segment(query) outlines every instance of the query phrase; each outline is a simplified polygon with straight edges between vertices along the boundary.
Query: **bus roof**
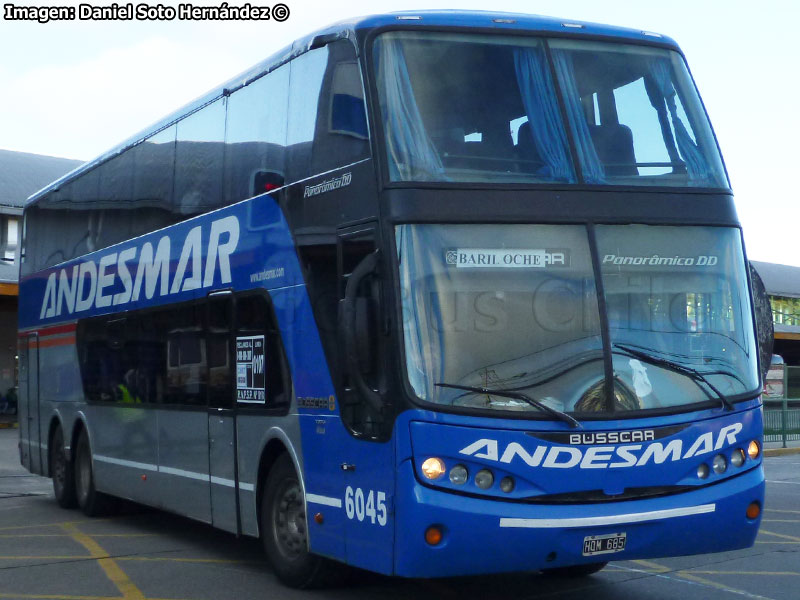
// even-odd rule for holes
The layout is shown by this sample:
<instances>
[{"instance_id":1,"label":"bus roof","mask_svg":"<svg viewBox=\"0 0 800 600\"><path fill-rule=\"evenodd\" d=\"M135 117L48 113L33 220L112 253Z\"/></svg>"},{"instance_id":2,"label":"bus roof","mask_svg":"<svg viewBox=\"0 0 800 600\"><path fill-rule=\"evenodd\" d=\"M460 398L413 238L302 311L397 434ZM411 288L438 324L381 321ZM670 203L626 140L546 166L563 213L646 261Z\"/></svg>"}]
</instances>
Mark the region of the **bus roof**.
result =
<instances>
[{"instance_id":1,"label":"bus roof","mask_svg":"<svg viewBox=\"0 0 800 600\"><path fill-rule=\"evenodd\" d=\"M353 38L364 35L371 30L391 26L421 30L448 27L538 33L557 33L584 37L606 37L615 39L665 44L679 49L674 40L659 33L587 22L536 15L483 11L445 10L422 10L397 12L353 18L332 24L301 38L245 71L183 106L95 158L81 165L30 196L26 205L33 204L40 198L64 183L90 170L143 141L152 134L168 127L180 119L225 94L234 91L312 48L316 39L325 38L325 43L338 38Z\"/></svg>"}]
</instances>

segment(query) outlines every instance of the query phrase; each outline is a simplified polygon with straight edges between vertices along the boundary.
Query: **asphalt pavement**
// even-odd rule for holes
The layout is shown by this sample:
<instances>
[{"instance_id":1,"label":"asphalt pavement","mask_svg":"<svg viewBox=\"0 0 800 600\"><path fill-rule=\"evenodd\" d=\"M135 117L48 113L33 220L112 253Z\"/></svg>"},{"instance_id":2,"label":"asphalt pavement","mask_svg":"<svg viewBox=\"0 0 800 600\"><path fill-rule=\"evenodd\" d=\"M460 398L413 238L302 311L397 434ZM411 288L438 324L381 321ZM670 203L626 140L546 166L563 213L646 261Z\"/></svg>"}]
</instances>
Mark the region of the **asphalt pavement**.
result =
<instances>
[{"instance_id":1,"label":"asphalt pavement","mask_svg":"<svg viewBox=\"0 0 800 600\"><path fill-rule=\"evenodd\" d=\"M413 600L424 598L458 599L649 600L792 600L800 598L800 500L800 453L766 457L767 501L760 533L754 548L727 553L647 561L614 562L596 575L576 580L557 579L536 574L527 574L430 580L410 580L359 573L348 586L330 590L297 591L284 588L272 574L257 540L239 538L164 512L133 507L109 518L89 519L79 512L60 509L53 499L50 480L31 475L19 467L16 429L1 429L0 434L0 599L79 600L230 600L311 598Z\"/></svg>"}]
</instances>

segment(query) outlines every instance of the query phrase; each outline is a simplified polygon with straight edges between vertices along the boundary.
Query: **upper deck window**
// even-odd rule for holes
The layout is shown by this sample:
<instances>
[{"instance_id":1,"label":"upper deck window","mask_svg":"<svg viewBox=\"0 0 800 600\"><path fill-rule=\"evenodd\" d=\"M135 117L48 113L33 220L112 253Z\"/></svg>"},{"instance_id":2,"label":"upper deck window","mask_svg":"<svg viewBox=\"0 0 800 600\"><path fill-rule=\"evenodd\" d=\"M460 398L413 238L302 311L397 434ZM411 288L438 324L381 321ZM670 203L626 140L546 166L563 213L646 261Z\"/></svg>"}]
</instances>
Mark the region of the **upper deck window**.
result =
<instances>
[{"instance_id":1,"label":"upper deck window","mask_svg":"<svg viewBox=\"0 0 800 600\"><path fill-rule=\"evenodd\" d=\"M550 40L552 57L564 99L564 103L585 182L593 184L640 185L724 188L727 183L718 150L707 119L683 60L677 52L645 46L566 40Z\"/></svg>"},{"instance_id":2,"label":"upper deck window","mask_svg":"<svg viewBox=\"0 0 800 600\"><path fill-rule=\"evenodd\" d=\"M568 40L546 40L528 37L415 32L389 32L378 37L375 43L376 76L391 181L437 181L514 183L581 183L607 185L639 185L718 188L728 186L718 150L692 81L679 53L652 47ZM579 160L580 174L576 174L572 156ZM550 75L556 72L558 88Z\"/></svg>"}]
</instances>

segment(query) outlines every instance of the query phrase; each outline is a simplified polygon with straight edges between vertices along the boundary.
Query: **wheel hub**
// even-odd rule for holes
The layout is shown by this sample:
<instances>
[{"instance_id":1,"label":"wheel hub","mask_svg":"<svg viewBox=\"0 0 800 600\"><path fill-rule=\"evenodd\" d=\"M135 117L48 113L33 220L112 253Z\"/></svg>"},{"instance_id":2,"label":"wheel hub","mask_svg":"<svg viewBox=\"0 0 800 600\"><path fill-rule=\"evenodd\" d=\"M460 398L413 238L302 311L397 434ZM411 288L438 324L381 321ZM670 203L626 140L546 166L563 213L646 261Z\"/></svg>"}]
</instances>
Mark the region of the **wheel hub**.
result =
<instances>
[{"instance_id":1,"label":"wheel hub","mask_svg":"<svg viewBox=\"0 0 800 600\"><path fill-rule=\"evenodd\" d=\"M306 522L305 508L302 491L296 481L285 482L278 493L273 516L276 545L281 553L286 557L292 559L296 558L305 552L307 547Z\"/></svg>"}]
</instances>

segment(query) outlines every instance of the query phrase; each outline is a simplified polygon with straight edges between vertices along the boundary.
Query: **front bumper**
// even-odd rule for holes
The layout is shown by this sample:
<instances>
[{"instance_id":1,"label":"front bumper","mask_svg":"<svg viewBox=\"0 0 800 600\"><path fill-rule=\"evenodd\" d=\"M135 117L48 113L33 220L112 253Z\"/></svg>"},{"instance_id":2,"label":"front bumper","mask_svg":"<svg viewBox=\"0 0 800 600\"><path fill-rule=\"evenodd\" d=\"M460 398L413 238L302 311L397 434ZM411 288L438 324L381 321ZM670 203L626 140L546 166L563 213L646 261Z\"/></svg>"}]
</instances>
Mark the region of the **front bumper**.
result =
<instances>
[{"instance_id":1,"label":"front bumper","mask_svg":"<svg viewBox=\"0 0 800 600\"><path fill-rule=\"evenodd\" d=\"M764 473L760 465L736 477L695 491L658 498L583 505L555 505L523 504L462 496L425 487L416 480L410 460L403 462L399 470L396 508L398 521L405 524L396 533L395 574L410 577L436 577L526 571L611 560L624 560L720 552L750 547L757 536L760 519L748 520L744 513L751 502L756 501L764 506ZM582 556L584 536L627 533L626 549L620 552L587 557ZM424 541L424 531L431 525L439 525L444 533L442 542L433 548Z\"/></svg>"}]
</instances>

